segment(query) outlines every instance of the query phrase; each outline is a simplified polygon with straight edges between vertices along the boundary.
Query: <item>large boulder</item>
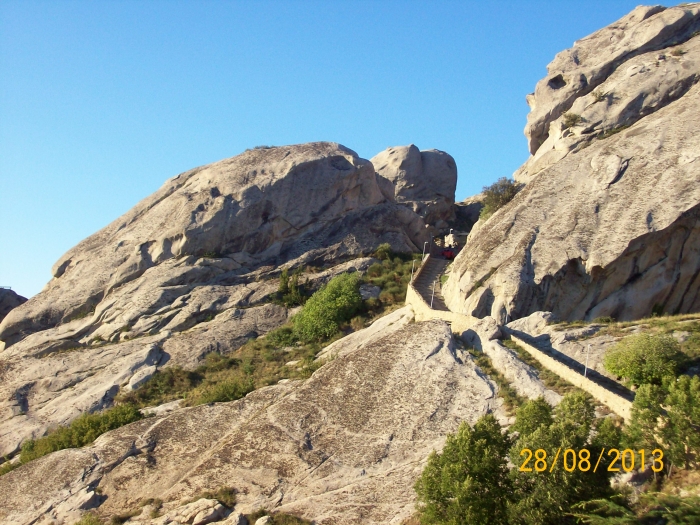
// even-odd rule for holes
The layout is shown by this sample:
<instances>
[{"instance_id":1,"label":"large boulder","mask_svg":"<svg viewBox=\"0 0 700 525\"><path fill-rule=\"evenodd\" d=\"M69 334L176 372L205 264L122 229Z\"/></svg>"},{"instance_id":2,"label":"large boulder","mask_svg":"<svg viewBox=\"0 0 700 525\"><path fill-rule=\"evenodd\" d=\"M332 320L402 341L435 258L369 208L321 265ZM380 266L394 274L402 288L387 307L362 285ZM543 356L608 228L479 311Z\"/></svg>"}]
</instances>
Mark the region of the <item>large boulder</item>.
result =
<instances>
[{"instance_id":1,"label":"large boulder","mask_svg":"<svg viewBox=\"0 0 700 525\"><path fill-rule=\"evenodd\" d=\"M0 322L4 319L11 310L19 306L27 301L27 299L17 294L9 288L0 288Z\"/></svg>"},{"instance_id":2,"label":"large boulder","mask_svg":"<svg viewBox=\"0 0 700 525\"><path fill-rule=\"evenodd\" d=\"M600 102L586 89L558 88L570 91L570 96L550 100L538 94L548 82L538 84L531 121L551 122L549 139L539 149L550 148L540 157L534 156L521 172L525 173L539 162L536 174L526 177L528 184L512 201L485 222L480 221L471 232L466 247L457 258L444 291L448 305L454 310L480 317L491 315L502 324L540 310L552 311L559 319L593 319L602 315L624 320L639 318L660 311L675 313L700 311L700 84L700 34L689 39L688 28L697 27L699 4L666 10L639 8L616 24L578 42L573 49L559 55L555 62L559 68L564 56L578 58L581 75L595 56L616 55L615 67L603 68L596 78ZM574 107L581 121L562 132L551 132L562 107ZM664 38L647 39L650 28ZM568 75L578 74L572 58ZM617 49L626 41L625 54ZM602 42L609 41L607 53Z\"/></svg>"},{"instance_id":3,"label":"large boulder","mask_svg":"<svg viewBox=\"0 0 700 525\"><path fill-rule=\"evenodd\" d=\"M305 382L289 381L257 390L239 401L179 409L139 421L103 435L90 447L60 451L34 461L0 477L1 519L8 523L27 524L41 520L71 524L65 517L90 507L106 520L138 509L138 502L152 497L163 500L163 516L184 515L183 503L226 486L235 489L237 497L236 512L249 513L261 508L298 515L320 524L400 523L414 513L415 493L412 487L431 451L442 448L447 432L454 432L464 420L472 425L482 415L499 407L494 386L476 366L470 355L456 346L449 328L442 320L414 324L409 306L378 320L379 325L334 343L329 360ZM215 509L214 501L199 504Z\"/></svg>"},{"instance_id":4,"label":"large boulder","mask_svg":"<svg viewBox=\"0 0 700 525\"><path fill-rule=\"evenodd\" d=\"M530 152L534 155L552 133L551 124L565 113L570 111L577 100L584 100L583 105L588 106L592 101L583 97L595 90L602 94L607 92L608 87L600 88L618 70L622 70L622 77L635 63L630 60L641 54L659 55L658 50L672 49L695 35L700 28L700 4L692 3L670 8L659 6L640 6L616 22L574 43L573 47L559 53L547 67L548 75L538 82L534 93L527 96L527 101L531 109L525 131L529 144ZM617 104L621 107L642 102L647 95L657 99L657 105L663 105L677 96L674 92L683 91L681 86L672 87L676 82L675 74L672 70L669 80L661 80L659 93L654 93L654 82L645 87L637 86L632 93L621 89L614 93L617 100L609 97L605 104ZM668 63L661 63L652 66L652 74L662 79ZM642 74L637 80L641 84L645 83L641 79L651 76ZM630 107L632 113L642 113L639 108ZM653 111L654 104L647 103L647 111ZM600 126L603 122L591 121L593 127ZM637 73L649 73L638 67ZM521 173L521 181L525 182L527 177ZM653 69L661 67L655 74Z\"/></svg>"},{"instance_id":5,"label":"large boulder","mask_svg":"<svg viewBox=\"0 0 700 525\"><path fill-rule=\"evenodd\" d=\"M427 223L441 229L447 226L446 221L454 220L454 211L452 206L454 203L457 178L457 168L454 159L447 153L437 150L428 150L420 151L414 144L407 146L391 147L374 156L371 160L381 181L386 180L392 183L396 202L407 206L424 218Z\"/></svg>"}]
</instances>

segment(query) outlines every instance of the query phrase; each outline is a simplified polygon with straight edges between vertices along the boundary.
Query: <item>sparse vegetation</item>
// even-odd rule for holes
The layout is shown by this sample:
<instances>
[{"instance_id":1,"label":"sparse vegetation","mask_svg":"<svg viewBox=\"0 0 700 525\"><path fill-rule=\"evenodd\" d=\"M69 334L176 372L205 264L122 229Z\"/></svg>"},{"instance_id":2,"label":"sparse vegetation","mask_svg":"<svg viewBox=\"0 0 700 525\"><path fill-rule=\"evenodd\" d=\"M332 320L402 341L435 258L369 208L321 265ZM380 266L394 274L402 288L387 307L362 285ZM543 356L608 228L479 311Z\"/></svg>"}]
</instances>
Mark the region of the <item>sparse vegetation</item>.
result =
<instances>
[{"instance_id":1,"label":"sparse vegetation","mask_svg":"<svg viewBox=\"0 0 700 525\"><path fill-rule=\"evenodd\" d=\"M23 464L55 451L70 448L78 448L93 442L98 437L107 431L115 429L132 422L140 420L144 417L133 404L123 404L104 411L100 413L82 415L73 421L69 426L56 428L47 435L36 440L28 440L23 443L21 448L20 461Z\"/></svg>"},{"instance_id":2,"label":"sparse vegetation","mask_svg":"<svg viewBox=\"0 0 700 525\"><path fill-rule=\"evenodd\" d=\"M135 509L129 512L112 516L110 520L110 525L121 525L127 522L133 517L140 515L142 513L142 509L141 508Z\"/></svg>"},{"instance_id":3,"label":"sparse vegetation","mask_svg":"<svg viewBox=\"0 0 700 525\"><path fill-rule=\"evenodd\" d=\"M93 512L89 512L84 514L80 520L74 523L74 525L103 525L103 523Z\"/></svg>"},{"instance_id":4,"label":"sparse vegetation","mask_svg":"<svg viewBox=\"0 0 700 525\"><path fill-rule=\"evenodd\" d=\"M604 92L600 91L593 91L592 94L593 97L595 102L597 103L601 102L607 98L608 94Z\"/></svg>"},{"instance_id":5,"label":"sparse vegetation","mask_svg":"<svg viewBox=\"0 0 700 525\"><path fill-rule=\"evenodd\" d=\"M496 383L499 388L498 395L503 399L507 413L511 415L515 413L516 409L524 403L525 399L518 395L516 391L502 374L492 366L490 358L483 353L473 348L467 350L474 358L476 363L488 377Z\"/></svg>"},{"instance_id":6,"label":"sparse vegetation","mask_svg":"<svg viewBox=\"0 0 700 525\"><path fill-rule=\"evenodd\" d=\"M631 125L629 124L624 124L610 129L598 135L597 139L605 139L618 133L626 129Z\"/></svg>"},{"instance_id":7,"label":"sparse vegetation","mask_svg":"<svg viewBox=\"0 0 700 525\"><path fill-rule=\"evenodd\" d=\"M188 502L193 502L202 499L213 499L218 501L227 508L232 509L236 503L236 490L231 487L221 487L215 491L207 491L199 493Z\"/></svg>"},{"instance_id":8,"label":"sparse vegetation","mask_svg":"<svg viewBox=\"0 0 700 525\"><path fill-rule=\"evenodd\" d=\"M313 522L296 516L284 513L276 513L268 511L264 509L259 510L246 516L250 524L254 524L259 518L266 516L270 516L269 525L313 525Z\"/></svg>"},{"instance_id":9,"label":"sparse vegetation","mask_svg":"<svg viewBox=\"0 0 700 525\"><path fill-rule=\"evenodd\" d=\"M581 122L582 122L582 117L578 114L568 112L563 115L563 120L562 122L565 130L575 126Z\"/></svg>"},{"instance_id":10,"label":"sparse vegetation","mask_svg":"<svg viewBox=\"0 0 700 525\"><path fill-rule=\"evenodd\" d=\"M521 185L505 177L500 178L492 185L483 187L483 207L480 212L479 219L486 220L498 210L511 201L521 189Z\"/></svg>"},{"instance_id":11,"label":"sparse vegetation","mask_svg":"<svg viewBox=\"0 0 700 525\"><path fill-rule=\"evenodd\" d=\"M539 378L544 384L548 388L562 395L578 391L579 389L558 375L544 367L533 357L526 351L518 345L513 340L504 340L503 345L515 351L519 358L524 362L536 370Z\"/></svg>"},{"instance_id":12,"label":"sparse vegetation","mask_svg":"<svg viewBox=\"0 0 700 525\"><path fill-rule=\"evenodd\" d=\"M677 48L672 51L671 52L670 54L675 57L679 57L685 54L686 53L683 49L679 48Z\"/></svg>"}]
</instances>

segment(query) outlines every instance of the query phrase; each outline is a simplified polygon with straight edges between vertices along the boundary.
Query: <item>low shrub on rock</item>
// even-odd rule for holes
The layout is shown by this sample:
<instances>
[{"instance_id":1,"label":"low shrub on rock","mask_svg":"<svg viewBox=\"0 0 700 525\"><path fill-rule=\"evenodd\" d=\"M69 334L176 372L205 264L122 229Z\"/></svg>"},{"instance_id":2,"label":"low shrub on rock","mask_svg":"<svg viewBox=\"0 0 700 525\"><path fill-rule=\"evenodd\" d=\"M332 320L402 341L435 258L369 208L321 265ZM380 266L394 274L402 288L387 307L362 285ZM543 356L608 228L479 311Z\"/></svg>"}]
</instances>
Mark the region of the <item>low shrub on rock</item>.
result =
<instances>
[{"instance_id":1,"label":"low shrub on rock","mask_svg":"<svg viewBox=\"0 0 700 525\"><path fill-rule=\"evenodd\" d=\"M487 219L497 211L513 199L523 186L505 177L501 177L493 185L483 187L483 207L480 212L479 218L483 220Z\"/></svg>"},{"instance_id":2,"label":"low shrub on rock","mask_svg":"<svg viewBox=\"0 0 700 525\"><path fill-rule=\"evenodd\" d=\"M59 427L45 436L36 440L25 441L22 445L20 457L20 462L23 464L52 452L68 448L77 448L87 445L104 433L140 419L144 417L134 405L125 404L111 408L100 413L90 414L83 414L66 427Z\"/></svg>"}]
</instances>

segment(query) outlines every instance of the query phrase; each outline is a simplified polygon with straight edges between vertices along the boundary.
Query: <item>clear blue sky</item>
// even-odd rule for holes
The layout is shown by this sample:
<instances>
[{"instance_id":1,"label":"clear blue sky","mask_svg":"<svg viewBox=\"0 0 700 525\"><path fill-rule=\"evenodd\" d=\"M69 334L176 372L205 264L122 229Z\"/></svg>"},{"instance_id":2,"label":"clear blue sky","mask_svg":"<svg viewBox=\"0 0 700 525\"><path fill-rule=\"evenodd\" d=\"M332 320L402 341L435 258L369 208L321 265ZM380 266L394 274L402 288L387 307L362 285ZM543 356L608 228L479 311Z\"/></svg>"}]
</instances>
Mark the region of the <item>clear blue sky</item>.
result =
<instances>
[{"instance_id":1,"label":"clear blue sky","mask_svg":"<svg viewBox=\"0 0 700 525\"><path fill-rule=\"evenodd\" d=\"M237 154L258 144L279 145L321 140L341 142L367 159L389 146L413 143L422 149L439 148L453 155L459 168L458 200L472 195L501 176L509 176L528 156L523 130L528 109L524 97L546 73L545 67L558 51L629 12L640 0L566 0L505 2L481 1L232 1L0 1L0 283L28 297L40 291L50 277L50 266L69 248L118 217L176 173Z\"/></svg>"}]
</instances>

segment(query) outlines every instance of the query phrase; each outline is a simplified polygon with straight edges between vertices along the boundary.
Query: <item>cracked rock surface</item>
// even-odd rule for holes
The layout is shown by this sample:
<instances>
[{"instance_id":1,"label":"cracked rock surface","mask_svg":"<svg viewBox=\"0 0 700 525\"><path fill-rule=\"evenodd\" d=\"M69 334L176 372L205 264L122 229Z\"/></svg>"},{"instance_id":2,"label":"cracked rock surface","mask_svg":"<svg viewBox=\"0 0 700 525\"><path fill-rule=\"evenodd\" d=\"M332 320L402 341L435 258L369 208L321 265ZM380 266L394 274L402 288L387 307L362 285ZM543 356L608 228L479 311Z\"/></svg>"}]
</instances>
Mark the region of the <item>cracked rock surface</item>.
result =
<instances>
[{"instance_id":1,"label":"cracked rock surface","mask_svg":"<svg viewBox=\"0 0 700 525\"><path fill-rule=\"evenodd\" d=\"M551 311L561 320L591 320L605 315L624 321L649 316L655 307L669 313L682 313L700 310L700 86L700 32L700 3L676 8L638 8L620 21L576 43L573 49L560 53L550 67L550 76L561 71L566 84L551 83L550 77L540 82L531 103L530 133L544 126L550 131L520 172L527 185L506 205L487 220L478 222L470 233L466 247L458 254L443 294L450 309L479 317L493 316L501 325L537 311ZM581 121L563 130L564 109L580 112ZM569 82L585 69L590 85L584 89ZM595 101L590 78L594 78L601 101Z\"/></svg>"},{"instance_id":2,"label":"cracked rock surface","mask_svg":"<svg viewBox=\"0 0 700 525\"><path fill-rule=\"evenodd\" d=\"M257 390L239 401L179 409L139 421L102 435L91 447L61 451L41 458L0 477L3 523L28 524L40 517L70 524L64 517L91 507L104 518L136 509L143 498L163 499L162 515L177 514L184 503L204 491L233 486L237 492L236 512L248 513L261 507L303 516L320 524L398 523L412 514L415 495L412 486L431 450L441 448L447 433L455 431L463 420L471 423L498 405L494 386L474 364L469 354L457 349L448 326L442 321L410 323L410 306L384 317L381 331L369 329L363 345L351 337L334 343L334 357L304 382L290 381Z\"/></svg>"}]
</instances>

